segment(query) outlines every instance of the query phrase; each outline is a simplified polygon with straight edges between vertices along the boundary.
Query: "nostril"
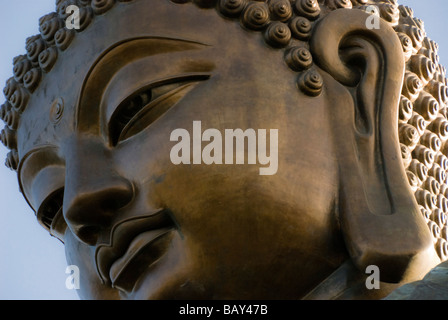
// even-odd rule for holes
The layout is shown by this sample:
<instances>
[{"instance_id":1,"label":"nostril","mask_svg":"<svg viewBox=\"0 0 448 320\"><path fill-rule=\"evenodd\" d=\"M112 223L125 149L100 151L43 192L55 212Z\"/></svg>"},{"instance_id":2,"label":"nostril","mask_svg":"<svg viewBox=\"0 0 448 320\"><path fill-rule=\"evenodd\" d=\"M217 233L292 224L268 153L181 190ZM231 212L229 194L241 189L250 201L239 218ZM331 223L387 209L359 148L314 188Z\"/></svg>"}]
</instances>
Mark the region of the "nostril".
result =
<instances>
[{"instance_id":1,"label":"nostril","mask_svg":"<svg viewBox=\"0 0 448 320\"><path fill-rule=\"evenodd\" d=\"M134 196L134 185L129 181L119 176L115 175L104 179L99 178L90 180L76 181L78 184L66 185L66 197L64 200L64 216L70 229L79 240L89 245L95 245L102 230L107 230L115 216L120 215L119 211L133 200Z\"/></svg>"},{"instance_id":2,"label":"nostril","mask_svg":"<svg viewBox=\"0 0 448 320\"><path fill-rule=\"evenodd\" d=\"M128 181L124 181L119 184L110 187L106 189L102 195L98 197L98 200L103 202L103 207L109 209L119 209L126 206L128 203L132 202L134 195L134 189L133 185Z\"/></svg>"},{"instance_id":3,"label":"nostril","mask_svg":"<svg viewBox=\"0 0 448 320\"><path fill-rule=\"evenodd\" d=\"M89 245L95 245L97 242L98 238L101 228L98 226L84 226L82 227L81 227L75 232L77 237L83 242Z\"/></svg>"}]
</instances>

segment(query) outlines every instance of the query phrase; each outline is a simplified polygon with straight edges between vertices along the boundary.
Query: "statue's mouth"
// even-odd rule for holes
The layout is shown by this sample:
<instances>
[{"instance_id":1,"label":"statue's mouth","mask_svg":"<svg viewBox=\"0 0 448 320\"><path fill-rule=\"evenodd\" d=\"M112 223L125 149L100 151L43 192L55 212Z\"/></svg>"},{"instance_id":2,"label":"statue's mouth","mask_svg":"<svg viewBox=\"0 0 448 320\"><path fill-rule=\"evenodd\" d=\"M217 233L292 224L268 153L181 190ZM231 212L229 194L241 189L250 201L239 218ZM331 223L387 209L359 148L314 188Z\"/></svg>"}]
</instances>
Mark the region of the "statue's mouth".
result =
<instances>
[{"instance_id":1,"label":"statue's mouth","mask_svg":"<svg viewBox=\"0 0 448 320\"><path fill-rule=\"evenodd\" d=\"M175 225L167 210L161 209L151 214L130 218L120 222L112 228L109 244L102 244L97 247L95 255L97 270L98 274L103 282L115 288L125 292L130 292L138 279L142 273L156 263L166 252L172 237Z\"/></svg>"}]
</instances>

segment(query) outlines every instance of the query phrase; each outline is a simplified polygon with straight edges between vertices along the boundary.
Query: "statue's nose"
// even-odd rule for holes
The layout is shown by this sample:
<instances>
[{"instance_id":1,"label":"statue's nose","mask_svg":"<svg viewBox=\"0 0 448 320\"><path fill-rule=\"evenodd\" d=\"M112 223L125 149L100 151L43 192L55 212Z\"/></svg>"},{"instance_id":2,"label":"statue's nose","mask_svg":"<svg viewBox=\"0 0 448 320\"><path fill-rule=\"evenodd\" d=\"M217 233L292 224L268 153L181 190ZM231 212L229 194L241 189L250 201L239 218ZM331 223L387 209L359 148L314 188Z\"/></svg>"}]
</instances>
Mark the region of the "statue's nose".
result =
<instances>
[{"instance_id":1,"label":"statue's nose","mask_svg":"<svg viewBox=\"0 0 448 320\"><path fill-rule=\"evenodd\" d=\"M94 245L97 241L98 236L100 231L109 227L112 219L116 214L117 210L127 205L133 199L134 191L132 183L116 172L109 150L100 143L94 143L82 141L78 141L70 154L72 156L67 159L67 169L64 200L64 217L71 231L83 242L90 245Z\"/></svg>"}]
</instances>

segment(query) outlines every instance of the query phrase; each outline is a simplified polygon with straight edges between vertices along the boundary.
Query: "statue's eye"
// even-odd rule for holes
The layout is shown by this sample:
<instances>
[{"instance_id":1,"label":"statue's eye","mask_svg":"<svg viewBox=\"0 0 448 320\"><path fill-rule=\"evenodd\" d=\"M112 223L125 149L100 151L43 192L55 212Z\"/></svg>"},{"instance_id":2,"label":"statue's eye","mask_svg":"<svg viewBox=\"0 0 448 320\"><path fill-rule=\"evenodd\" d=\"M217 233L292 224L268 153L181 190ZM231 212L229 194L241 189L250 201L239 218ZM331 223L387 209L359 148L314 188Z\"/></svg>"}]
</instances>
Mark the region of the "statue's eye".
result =
<instances>
[{"instance_id":1,"label":"statue's eye","mask_svg":"<svg viewBox=\"0 0 448 320\"><path fill-rule=\"evenodd\" d=\"M135 93L123 101L114 112L109 123L109 136L111 144L114 146L120 142L136 134L144 129L154 122L173 106L189 91L200 81L210 78L209 76L201 75L194 75L196 76L184 77L175 79L171 79L163 84L153 85L148 88Z\"/></svg>"},{"instance_id":2,"label":"statue's eye","mask_svg":"<svg viewBox=\"0 0 448 320\"><path fill-rule=\"evenodd\" d=\"M38 220L42 226L50 232L50 234L54 236L63 242L62 237L65 231L66 225L62 212L63 202L64 188L57 190L51 194L43 201L38 210L37 215Z\"/></svg>"}]
</instances>

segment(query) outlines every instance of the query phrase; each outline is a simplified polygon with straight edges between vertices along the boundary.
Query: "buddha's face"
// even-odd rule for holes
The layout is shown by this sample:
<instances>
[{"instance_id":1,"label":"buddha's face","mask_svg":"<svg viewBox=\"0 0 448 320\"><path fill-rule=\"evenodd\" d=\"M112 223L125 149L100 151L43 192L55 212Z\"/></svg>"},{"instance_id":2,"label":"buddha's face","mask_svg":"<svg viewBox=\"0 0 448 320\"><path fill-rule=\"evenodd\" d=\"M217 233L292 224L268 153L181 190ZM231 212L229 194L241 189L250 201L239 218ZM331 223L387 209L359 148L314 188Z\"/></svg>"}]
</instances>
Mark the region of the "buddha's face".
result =
<instances>
[{"instance_id":1,"label":"buddha's face","mask_svg":"<svg viewBox=\"0 0 448 320\"><path fill-rule=\"evenodd\" d=\"M290 3L249 1L238 21L222 17L213 9L200 9L193 3L176 4L166 0L151 1L92 3L96 17L84 31L77 33L70 45L66 30L54 36L58 49L51 47L39 54L40 67L48 74L40 78L38 69L28 71L21 81L28 90L8 84L5 93L14 110L0 112L9 128L0 134L1 141L13 149L6 162L18 172L21 190L42 225L65 244L68 264L80 267L80 298L113 299L277 299L318 298L330 287L329 297L383 297L393 285L372 294L365 288L365 268L374 265L380 268L382 282L399 283L417 279L446 257L446 241L430 234L428 217L422 217L420 207L436 205L421 197L411 179L416 167L409 164L410 153L416 142L403 133L403 105L420 110L426 93L411 85L419 75L435 99L445 102L448 89L441 83L424 78L435 70L421 54L405 65L407 54L419 47L428 56L434 44L413 29L392 29L401 12L392 4L383 4L390 9L378 29L366 29L366 12L326 7L316 23L304 20L302 14L314 21L319 3L305 0L294 3L295 17L281 18ZM254 8L258 5L273 19L263 32L249 31L259 26L247 24L264 18ZM51 18L41 20L43 37L60 25ZM39 42L42 38L31 38L27 58L35 58ZM286 50L277 48L288 33L295 33ZM420 24L402 9L400 21ZM19 56L14 69L16 79L24 64ZM351 2L345 1L337 4L352 7ZM404 72L407 66L419 74ZM89 16L83 11L82 25ZM300 28L309 34L297 34ZM33 91L27 101L27 90ZM231 7L236 3L223 1Z\"/></svg>"},{"instance_id":2,"label":"buddha's face","mask_svg":"<svg viewBox=\"0 0 448 320\"><path fill-rule=\"evenodd\" d=\"M20 170L20 180L26 197L38 214L45 215L49 203L57 200L59 189L64 188L63 210L53 218L52 229L65 243L68 263L80 266L81 282L80 296L84 298L128 298L143 299L190 298L300 298L327 276L347 258L336 220L335 207L337 195L337 166L333 151L325 94L311 99L298 90L295 73L288 68L282 58L282 51L268 48L257 33L245 31L237 24L218 17L214 11L198 9L192 5L178 6L161 0L159 5L151 11L141 12L136 1L131 15L121 14L118 25L108 22L107 29L101 26L101 19L79 37L85 41L60 58L48 80L46 92L37 92L24 115L19 133L21 154L25 155ZM193 142L193 121L201 121L202 131L213 127L222 134L223 150L226 129L266 129L269 138L270 129L278 130L278 169L270 175L259 175L260 164L197 164L173 164L170 154L177 142L169 138L175 129L187 129ZM111 22L118 13L110 11L107 18ZM134 32L137 27L141 36L137 39ZM276 149L267 143L267 151ZM210 142L202 142L202 149Z\"/></svg>"}]
</instances>

